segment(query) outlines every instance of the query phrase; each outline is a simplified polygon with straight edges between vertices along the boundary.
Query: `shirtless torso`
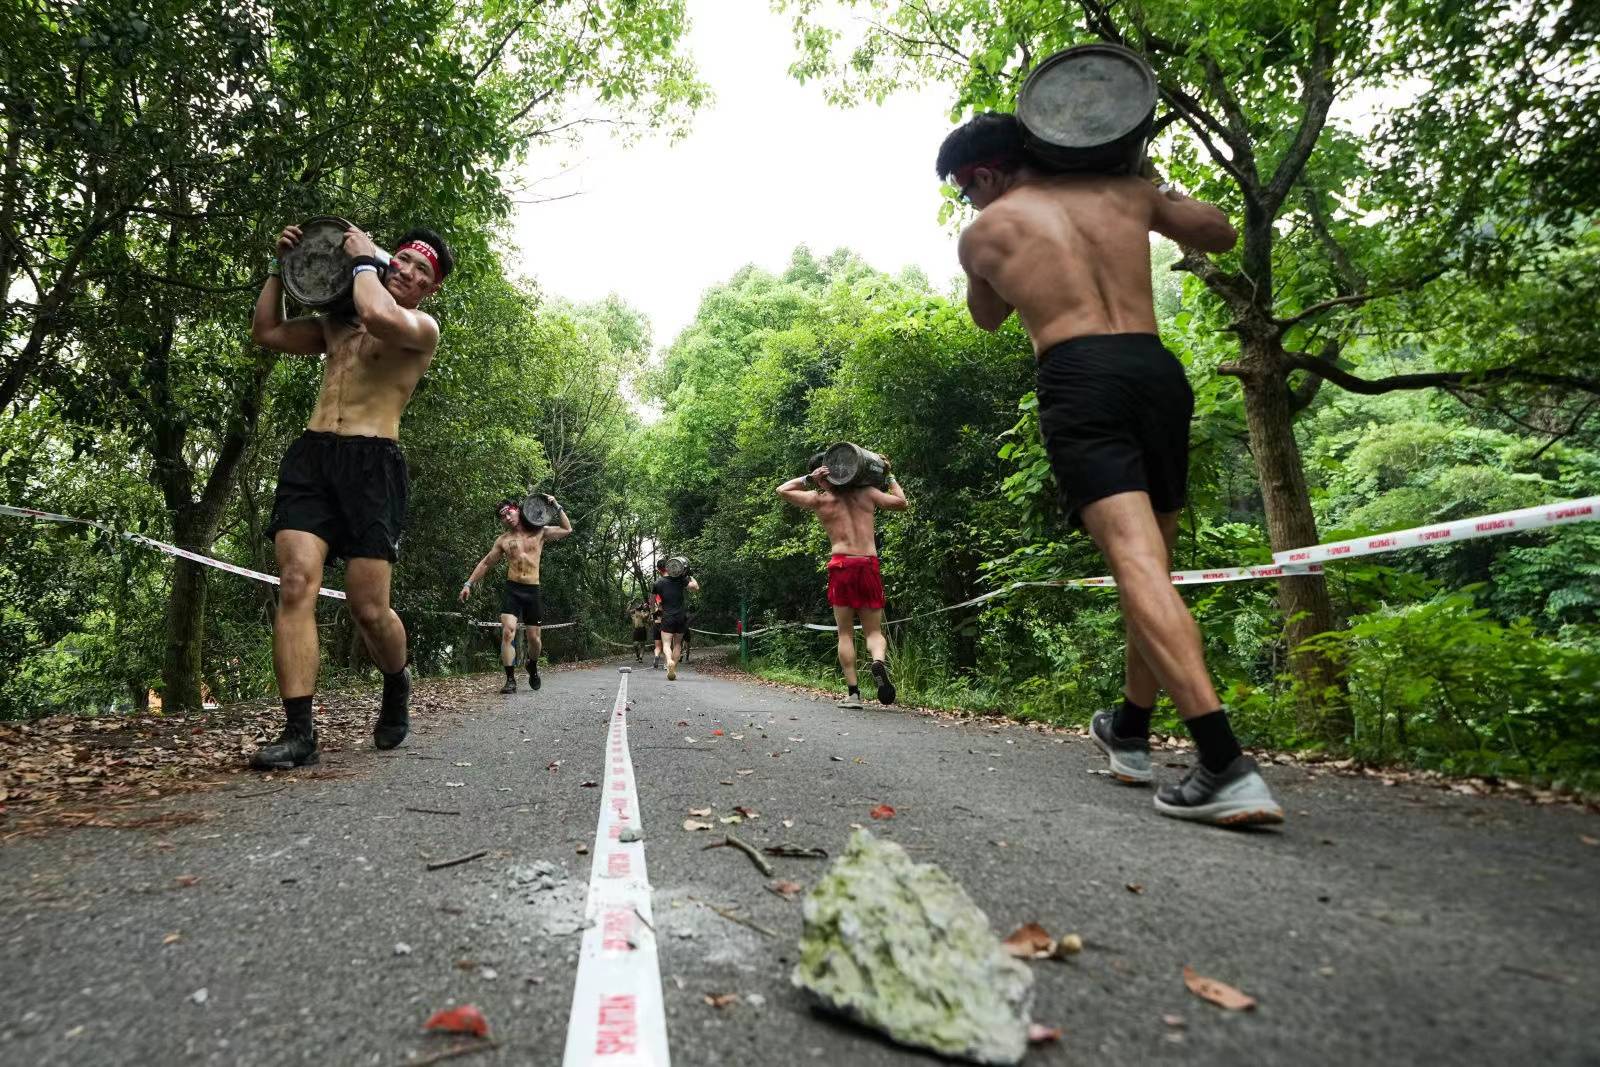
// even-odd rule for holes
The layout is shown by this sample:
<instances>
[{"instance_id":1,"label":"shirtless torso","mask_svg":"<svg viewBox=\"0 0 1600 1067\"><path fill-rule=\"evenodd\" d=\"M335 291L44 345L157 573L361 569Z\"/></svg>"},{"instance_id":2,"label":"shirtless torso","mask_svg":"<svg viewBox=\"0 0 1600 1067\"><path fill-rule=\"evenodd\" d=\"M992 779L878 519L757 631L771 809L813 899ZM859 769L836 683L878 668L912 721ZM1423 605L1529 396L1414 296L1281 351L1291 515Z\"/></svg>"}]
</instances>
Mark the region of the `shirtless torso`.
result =
<instances>
[{"instance_id":1,"label":"shirtless torso","mask_svg":"<svg viewBox=\"0 0 1600 1067\"><path fill-rule=\"evenodd\" d=\"M398 439L401 417L417 385L433 360L434 350L412 348L380 339L359 323L353 324L327 316L319 317L326 346L323 377L317 405L306 428L346 436L365 436Z\"/></svg>"},{"instance_id":2,"label":"shirtless torso","mask_svg":"<svg viewBox=\"0 0 1600 1067\"><path fill-rule=\"evenodd\" d=\"M533 532L522 530L502 534L497 538L494 549L500 553L507 562L507 576L510 580L526 584L540 584L540 563L546 535L542 530Z\"/></svg>"},{"instance_id":3,"label":"shirtless torso","mask_svg":"<svg viewBox=\"0 0 1600 1067\"><path fill-rule=\"evenodd\" d=\"M1235 232L1219 209L1173 192L1164 193L1143 178L1090 175L1046 176L1026 171L1007 189L983 205L980 214L961 236L958 255L969 279L968 305L977 324L993 331L1015 309L1038 354L1065 340L1081 336L1157 332L1151 284L1149 233L1153 231L1208 251L1233 247Z\"/></svg>"},{"instance_id":4,"label":"shirtless torso","mask_svg":"<svg viewBox=\"0 0 1600 1067\"><path fill-rule=\"evenodd\" d=\"M814 511L829 536L834 555L877 556L875 514L879 509L902 510L908 505L899 481L891 481L888 492L871 486L841 489L830 486L825 480L829 469L822 465L810 475L793 479L778 488L778 494L791 504ZM808 478L815 484L828 487L820 490L806 489L804 485Z\"/></svg>"}]
</instances>

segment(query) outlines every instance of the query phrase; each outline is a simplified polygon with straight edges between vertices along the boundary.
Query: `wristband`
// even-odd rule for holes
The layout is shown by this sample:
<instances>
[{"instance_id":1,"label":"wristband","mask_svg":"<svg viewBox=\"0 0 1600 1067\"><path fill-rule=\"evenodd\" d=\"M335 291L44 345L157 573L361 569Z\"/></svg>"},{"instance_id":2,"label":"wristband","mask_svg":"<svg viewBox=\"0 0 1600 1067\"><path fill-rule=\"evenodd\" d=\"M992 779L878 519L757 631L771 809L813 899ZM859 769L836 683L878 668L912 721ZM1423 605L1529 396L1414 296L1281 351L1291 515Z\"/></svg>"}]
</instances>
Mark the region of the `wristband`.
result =
<instances>
[{"instance_id":1,"label":"wristband","mask_svg":"<svg viewBox=\"0 0 1600 1067\"><path fill-rule=\"evenodd\" d=\"M281 265L279 259L275 256L270 257L267 272L269 277L281 277Z\"/></svg>"},{"instance_id":2,"label":"wristband","mask_svg":"<svg viewBox=\"0 0 1600 1067\"><path fill-rule=\"evenodd\" d=\"M359 277L361 274L369 272L375 275L379 273L377 267L371 264L362 263L355 266L352 273L352 277Z\"/></svg>"}]
</instances>

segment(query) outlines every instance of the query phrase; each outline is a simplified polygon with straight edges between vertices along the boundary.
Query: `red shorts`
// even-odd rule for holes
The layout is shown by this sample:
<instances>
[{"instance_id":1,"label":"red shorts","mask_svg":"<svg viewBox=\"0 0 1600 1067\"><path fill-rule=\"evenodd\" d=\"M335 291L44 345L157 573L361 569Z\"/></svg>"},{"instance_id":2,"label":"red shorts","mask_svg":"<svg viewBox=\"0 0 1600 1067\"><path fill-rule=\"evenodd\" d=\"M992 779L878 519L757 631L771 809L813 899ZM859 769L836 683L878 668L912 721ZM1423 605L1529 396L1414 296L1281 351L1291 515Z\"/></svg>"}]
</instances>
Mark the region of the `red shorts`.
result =
<instances>
[{"instance_id":1,"label":"red shorts","mask_svg":"<svg viewBox=\"0 0 1600 1067\"><path fill-rule=\"evenodd\" d=\"M834 554L828 564L828 599L831 606L858 609L884 609L885 599L878 557Z\"/></svg>"}]
</instances>

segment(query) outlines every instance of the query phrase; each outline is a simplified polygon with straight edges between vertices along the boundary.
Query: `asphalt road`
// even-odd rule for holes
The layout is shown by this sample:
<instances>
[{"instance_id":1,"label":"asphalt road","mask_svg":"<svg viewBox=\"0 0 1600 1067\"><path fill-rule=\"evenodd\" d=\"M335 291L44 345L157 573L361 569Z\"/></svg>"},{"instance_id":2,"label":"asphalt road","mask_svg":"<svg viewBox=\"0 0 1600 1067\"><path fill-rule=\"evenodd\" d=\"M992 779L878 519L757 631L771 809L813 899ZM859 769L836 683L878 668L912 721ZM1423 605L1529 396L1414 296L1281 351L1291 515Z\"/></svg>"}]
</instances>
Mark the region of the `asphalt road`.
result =
<instances>
[{"instance_id":1,"label":"asphalt road","mask_svg":"<svg viewBox=\"0 0 1600 1067\"><path fill-rule=\"evenodd\" d=\"M749 860L733 849L702 850L714 834L681 829L690 808L758 811L735 831L756 846L784 841L839 851L854 822L894 839L959 879L1002 935L1023 921L1081 935L1088 947L1072 961L1035 963L1037 1020L1064 1028L1061 1044L1036 1048L1027 1062L1346 1064L1354 1062L1600 1064L1600 846L1600 822L1585 813L1275 766L1265 771L1290 816L1282 831L1239 833L1174 823L1153 813L1149 792L1112 784L1086 739L881 710L849 711L786 690L707 677L691 665L674 684L649 669L631 675L631 745L641 802L673 1061L680 1065L936 1063L816 1013L789 983L801 907L772 893ZM0 847L0 1064L402 1064L455 1045L420 1029L431 1012L461 1002L481 1007L499 1047L455 1061L470 1065L560 1063L575 970L596 820L607 717L620 680L615 665L548 674L543 691L501 698L487 677L481 701L417 726L399 751L341 753L321 767L174 799L163 810L204 814L196 824L144 831L80 829ZM1185 964L1259 998L1255 1012L1227 1013L1189 994L1180 975ZM813 884L822 862L776 859L777 878ZM560 867L554 889L531 889L527 867L542 860ZM424 864L485 851L483 858L430 872ZM898 809L890 822L868 818L880 802ZM704 998L727 992L742 998L719 1009Z\"/></svg>"}]
</instances>

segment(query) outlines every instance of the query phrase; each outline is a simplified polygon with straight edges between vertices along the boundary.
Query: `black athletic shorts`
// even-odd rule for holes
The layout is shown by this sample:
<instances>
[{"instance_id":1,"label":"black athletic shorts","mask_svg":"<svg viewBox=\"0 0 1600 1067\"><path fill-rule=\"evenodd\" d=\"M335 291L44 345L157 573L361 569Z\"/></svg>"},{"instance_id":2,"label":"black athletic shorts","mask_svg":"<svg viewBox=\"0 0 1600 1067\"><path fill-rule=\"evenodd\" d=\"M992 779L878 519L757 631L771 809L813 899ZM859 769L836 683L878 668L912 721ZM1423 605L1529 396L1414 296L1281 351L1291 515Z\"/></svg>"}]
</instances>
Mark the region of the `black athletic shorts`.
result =
<instances>
[{"instance_id":1,"label":"black athletic shorts","mask_svg":"<svg viewBox=\"0 0 1600 1067\"><path fill-rule=\"evenodd\" d=\"M1037 391L1042 436L1070 523L1081 527L1081 508L1116 493L1139 490L1147 491L1156 514L1180 511L1186 502L1189 428L1195 400L1181 364L1153 334L1130 333L1079 337L1054 345L1040 356L1037 368Z\"/></svg>"},{"instance_id":2,"label":"black athletic shorts","mask_svg":"<svg viewBox=\"0 0 1600 1067\"><path fill-rule=\"evenodd\" d=\"M648 636L647 629L642 628L635 628L632 632L633 641L640 642L645 641Z\"/></svg>"},{"instance_id":3,"label":"black athletic shorts","mask_svg":"<svg viewBox=\"0 0 1600 1067\"><path fill-rule=\"evenodd\" d=\"M687 615L673 615L664 617L660 625L661 634L683 634L687 627Z\"/></svg>"},{"instance_id":4,"label":"black athletic shorts","mask_svg":"<svg viewBox=\"0 0 1600 1067\"><path fill-rule=\"evenodd\" d=\"M508 579L505 583L501 605L501 615L514 615L520 624L526 626L535 626L542 625L542 599L540 585L519 582Z\"/></svg>"},{"instance_id":5,"label":"black athletic shorts","mask_svg":"<svg viewBox=\"0 0 1600 1067\"><path fill-rule=\"evenodd\" d=\"M395 440L368 436L351 436L307 430L288 447L281 462L272 516L266 535L270 541L280 529L310 532L328 543L333 558L376 558L396 562L407 513L409 478L404 456Z\"/></svg>"}]
</instances>

